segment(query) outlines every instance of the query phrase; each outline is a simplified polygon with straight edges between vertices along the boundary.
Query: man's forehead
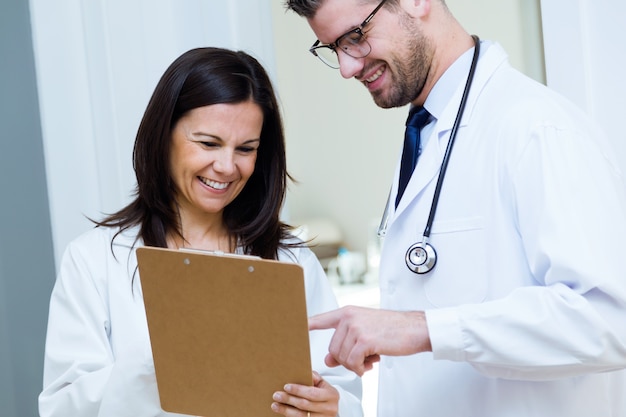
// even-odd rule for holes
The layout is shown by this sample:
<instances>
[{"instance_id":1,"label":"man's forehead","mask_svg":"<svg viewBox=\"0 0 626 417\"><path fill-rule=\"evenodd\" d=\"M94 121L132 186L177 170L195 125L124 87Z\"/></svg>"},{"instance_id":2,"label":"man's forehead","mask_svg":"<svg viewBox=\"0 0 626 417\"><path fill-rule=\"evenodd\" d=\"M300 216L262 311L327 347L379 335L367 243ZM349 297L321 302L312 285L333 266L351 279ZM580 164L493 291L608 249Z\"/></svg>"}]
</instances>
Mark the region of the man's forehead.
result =
<instances>
[{"instance_id":1,"label":"man's forehead","mask_svg":"<svg viewBox=\"0 0 626 417\"><path fill-rule=\"evenodd\" d=\"M308 19L309 24L319 40L324 43L332 43L339 37L349 31L358 27L371 11L367 8L373 2L364 0L325 0L316 13L314 17Z\"/></svg>"}]
</instances>

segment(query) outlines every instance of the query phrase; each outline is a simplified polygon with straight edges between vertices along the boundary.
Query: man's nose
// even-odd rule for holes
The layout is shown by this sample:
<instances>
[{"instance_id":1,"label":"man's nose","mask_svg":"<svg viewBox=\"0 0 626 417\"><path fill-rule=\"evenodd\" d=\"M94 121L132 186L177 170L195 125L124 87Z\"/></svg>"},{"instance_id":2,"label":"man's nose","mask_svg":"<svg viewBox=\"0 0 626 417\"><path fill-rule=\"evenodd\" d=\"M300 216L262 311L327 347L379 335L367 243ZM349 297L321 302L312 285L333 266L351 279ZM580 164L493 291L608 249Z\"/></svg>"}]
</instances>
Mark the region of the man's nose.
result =
<instances>
[{"instance_id":1,"label":"man's nose","mask_svg":"<svg viewBox=\"0 0 626 417\"><path fill-rule=\"evenodd\" d=\"M355 58L347 54L342 52L338 52L338 57L340 67L339 69L341 74L343 78L348 79L355 77L359 73L361 72L364 66L364 58Z\"/></svg>"}]
</instances>

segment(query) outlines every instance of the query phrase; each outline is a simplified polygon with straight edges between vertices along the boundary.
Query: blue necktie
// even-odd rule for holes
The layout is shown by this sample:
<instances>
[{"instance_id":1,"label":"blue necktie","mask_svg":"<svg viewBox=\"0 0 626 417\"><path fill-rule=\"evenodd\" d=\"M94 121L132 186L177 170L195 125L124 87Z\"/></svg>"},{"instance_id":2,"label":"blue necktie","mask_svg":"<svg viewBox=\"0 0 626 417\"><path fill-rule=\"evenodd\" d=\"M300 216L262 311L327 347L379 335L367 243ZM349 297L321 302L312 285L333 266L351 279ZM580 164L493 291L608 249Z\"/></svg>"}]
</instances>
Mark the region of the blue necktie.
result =
<instances>
[{"instance_id":1,"label":"blue necktie","mask_svg":"<svg viewBox=\"0 0 626 417\"><path fill-rule=\"evenodd\" d=\"M412 108L407 119L406 125L404 145L401 161L401 163L398 192L395 203L397 207L411 176L416 164L419 155L420 139L420 131L422 127L426 125L429 119L430 115L425 108L416 106Z\"/></svg>"}]
</instances>

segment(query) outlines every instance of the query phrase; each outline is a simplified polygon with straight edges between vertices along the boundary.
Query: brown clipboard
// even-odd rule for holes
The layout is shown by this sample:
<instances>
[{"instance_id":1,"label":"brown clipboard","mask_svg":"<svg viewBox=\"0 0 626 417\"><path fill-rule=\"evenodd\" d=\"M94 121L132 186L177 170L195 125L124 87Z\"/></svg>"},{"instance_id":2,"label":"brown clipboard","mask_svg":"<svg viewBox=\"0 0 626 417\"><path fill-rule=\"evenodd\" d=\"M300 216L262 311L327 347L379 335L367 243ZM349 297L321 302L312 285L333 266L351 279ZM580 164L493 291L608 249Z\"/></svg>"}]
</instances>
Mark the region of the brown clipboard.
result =
<instances>
[{"instance_id":1,"label":"brown clipboard","mask_svg":"<svg viewBox=\"0 0 626 417\"><path fill-rule=\"evenodd\" d=\"M312 376L303 269L300 265L258 258L140 246L137 250L138 266L152 348L157 383L162 409L169 412L212 417L277 417L271 410L272 394L288 383L312 385Z\"/></svg>"}]
</instances>

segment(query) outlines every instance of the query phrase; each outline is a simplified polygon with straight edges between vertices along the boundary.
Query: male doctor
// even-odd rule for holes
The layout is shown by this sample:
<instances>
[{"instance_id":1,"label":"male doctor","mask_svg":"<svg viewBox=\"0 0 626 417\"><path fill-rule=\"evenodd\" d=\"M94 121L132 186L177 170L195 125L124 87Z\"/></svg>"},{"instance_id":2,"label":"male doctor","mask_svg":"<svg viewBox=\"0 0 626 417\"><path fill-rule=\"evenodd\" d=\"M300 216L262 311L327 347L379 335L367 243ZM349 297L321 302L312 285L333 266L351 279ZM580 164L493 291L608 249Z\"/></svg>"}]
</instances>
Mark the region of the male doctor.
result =
<instances>
[{"instance_id":1,"label":"male doctor","mask_svg":"<svg viewBox=\"0 0 626 417\"><path fill-rule=\"evenodd\" d=\"M522 417L626 417L626 270L624 260L626 229L626 185L603 134L583 113L561 97L513 69L499 44L475 39L463 29L442 0L286 0L286 6L306 18L317 39L310 51L346 78L354 78L367 88L378 106L385 108L410 105L424 115L418 145L405 146L390 195L386 233L380 268L381 310L349 307L310 318L310 329L336 328L326 360L329 365L344 365L361 375L379 361L379 416L384 417ZM409 153L420 155L404 192L399 190Z\"/></svg>"}]
</instances>

